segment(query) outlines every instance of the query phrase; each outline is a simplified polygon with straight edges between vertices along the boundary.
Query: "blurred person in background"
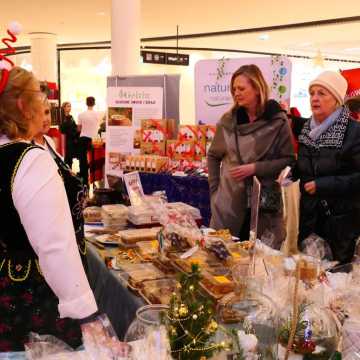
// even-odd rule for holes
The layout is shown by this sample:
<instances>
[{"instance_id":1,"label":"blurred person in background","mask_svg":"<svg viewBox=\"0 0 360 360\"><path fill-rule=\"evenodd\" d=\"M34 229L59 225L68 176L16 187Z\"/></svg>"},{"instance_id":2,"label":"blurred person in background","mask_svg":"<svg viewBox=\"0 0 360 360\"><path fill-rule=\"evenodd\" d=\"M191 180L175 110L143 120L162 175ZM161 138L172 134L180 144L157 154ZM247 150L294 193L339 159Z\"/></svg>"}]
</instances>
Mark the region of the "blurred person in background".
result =
<instances>
[{"instance_id":1,"label":"blurred person in background","mask_svg":"<svg viewBox=\"0 0 360 360\"><path fill-rule=\"evenodd\" d=\"M353 97L349 98L346 102L346 105L349 109L351 113L351 115L355 120L360 121L360 95L358 96Z\"/></svg>"},{"instance_id":2,"label":"blurred person in background","mask_svg":"<svg viewBox=\"0 0 360 360\"><path fill-rule=\"evenodd\" d=\"M80 177L81 177L83 181L83 185L89 187L89 165L87 156L88 152L91 148L92 144L92 139L96 137L98 133L99 123L99 117L98 113L94 110L95 102L95 98L91 96L86 98L87 110L79 114L78 121L78 131L80 131L79 146Z\"/></svg>"},{"instance_id":3,"label":"blurred person in background","mask_svg":"<svg viewBox=\"0 0 360 360\"><path fill-rule=\"evenodd\" d=\"M60 129L61 133L65 135L65 162L71 169L72 167L73 159L78 157L79 135L76 122L74 120L72 115L70 114L71 110L71 102L64 102L61 107L61 118Z\"/></svg>"}]
</instances>

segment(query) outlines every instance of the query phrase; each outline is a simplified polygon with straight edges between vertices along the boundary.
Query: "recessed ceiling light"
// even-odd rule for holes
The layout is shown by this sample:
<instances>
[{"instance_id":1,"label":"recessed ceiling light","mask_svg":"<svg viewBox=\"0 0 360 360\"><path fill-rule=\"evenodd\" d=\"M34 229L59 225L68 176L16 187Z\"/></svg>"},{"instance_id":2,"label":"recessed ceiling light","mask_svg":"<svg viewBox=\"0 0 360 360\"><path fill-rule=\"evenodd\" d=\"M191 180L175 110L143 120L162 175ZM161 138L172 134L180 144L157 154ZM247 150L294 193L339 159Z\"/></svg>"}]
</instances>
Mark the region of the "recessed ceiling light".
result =
<instances>
[{"instance_id":1,"label":"recessed ceiling light","mask_svg":"<svg viewBox=\"0 0 360 360\"><path fill-rule=\"evenodd\" d=\"M96 15L101 16L105 16L106 13L104 12L97 12Z\"/></svg>"},{"instance_id":2,"label":"recessed ceiling light","mask_svg":"<svg viewBox=\"0 0 360 360\"><path fill-rule=\"evenodd\" d=\"M310 42L302 42L304 43L299 43L298 46L301 47L307 47L312 45L314 43Z\"/></svg>"},{"instance_id":3,"label":"recessed ceiling light","mask_svg":"<svg viewBox=\"0 0 360 360\"><path fill-rule=\"evenodd\" d=\"M258 39L259 37L259 39L265 41L263 40L267 40L271 37L267 34L263 34L259 35Z\"/></svg>"},{"instance_id":4,"label":"recessed ceiling light","mask_svg":"<svg viewBox=\"0 0 360 360\"><path fill-rule=\"evenodd\" d=\"M352 48L345 48L344 51L347 52L358 52L360 51L360 47L354 47Z\"/></svg>"}]
</instances>

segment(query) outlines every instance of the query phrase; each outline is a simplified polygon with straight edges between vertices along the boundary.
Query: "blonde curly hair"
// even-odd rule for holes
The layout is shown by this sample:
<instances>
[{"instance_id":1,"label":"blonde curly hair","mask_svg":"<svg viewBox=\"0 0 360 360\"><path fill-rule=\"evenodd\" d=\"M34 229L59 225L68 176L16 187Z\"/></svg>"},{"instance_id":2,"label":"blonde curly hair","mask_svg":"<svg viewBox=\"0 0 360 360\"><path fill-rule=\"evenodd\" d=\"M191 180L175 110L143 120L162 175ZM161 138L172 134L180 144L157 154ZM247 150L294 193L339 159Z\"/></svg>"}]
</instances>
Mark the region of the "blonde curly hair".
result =
<instances>
[{"instance_id":1,"label":"blonde curly hair","mask_svg":"<svg viewBox=\"0 0 360 360\"><path fill-rule=\"evenodd\" d=\"M40 91L40 86L38 81L31 72L19 67L15 67L10 70L8 82L4 90L0 95L0 134L6 135L11 140L18 138L27 138L29 134L30 124L31 120L36 112L34 108L35 103L34 102L36 94ZM18 99L20 99L23 107L22 110L19 106Z\"/></svg>"}]
</instances>

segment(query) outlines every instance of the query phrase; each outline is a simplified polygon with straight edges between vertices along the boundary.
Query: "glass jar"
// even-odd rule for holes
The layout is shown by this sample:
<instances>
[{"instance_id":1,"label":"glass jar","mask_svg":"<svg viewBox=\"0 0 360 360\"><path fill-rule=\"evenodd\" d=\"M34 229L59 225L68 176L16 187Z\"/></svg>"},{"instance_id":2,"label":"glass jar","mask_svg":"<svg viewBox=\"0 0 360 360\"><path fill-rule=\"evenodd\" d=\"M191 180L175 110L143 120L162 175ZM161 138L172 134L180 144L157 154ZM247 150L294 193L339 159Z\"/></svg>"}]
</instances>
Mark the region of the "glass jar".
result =
<instances>
[{"instance_id":1,"label":"glass jar","mask_svg":"<svg viewBox=\"0 0 360 360\"><path fill-rule=\"evenodd\" d=\"M287 304L284 308L280 310L278 358L281 360L285 358L288 346L290 345L289 359L331 359L337 351L339 339L337 325L335 314L331 313L324 305L323 285L313 283L313 287L309 287L309 281L313 282L312 275L313 270L309 267L311 271L307 272L304 280L300 280L303 274L299 268L298 277L289 275L289 286ZM289 338L291 342L289 345Z\"/></svg>"},{"instance_id":2,"label":"glass jar","mask_svg":"<svg viewBox=\"0 0 360 360\"><path fill-rule=\"evenodd\" d=\"M133 346L132 359L151 359L166 360L171 359L170 352L170 347L165 326L161 323L168 308L168 305L147 305L138 309L136 313L136 317L130 325L125 335L124 341L129 342Z\"/></svg>"},{"instance_id":3,"label":"glass jar","mask_svg":"<svg viewBox=\"0 0 360 360\"><path fill-rule=\"evenodd\" d=\"M277 332L278 316L276 306L272 300L257 290L259 288L259 284L254 285L254 276L244 275L240 283L235 292L225 296L220 302L217 310L219 323L232 335L233 341L233 347L230 354L234 358L239 358L248 360L263 359L276 359L277 353Z\"/></svg>"},{"instance_id":4,"label":"glass jar","mask_svg":"<svg viewBox=\"0 0 360 360\"><path fill-rule=\"evenodd\" d=\"M303 302L298 305L298 312L296 316L296 330L289 358L295 357L298 359L331 359L337 350L338 342L338 337L335 319L331 313L327 309L314 304ZM284 359L292 326L293 313L292 306L281 312L281 316L279 326L279 347L278 351L279 359Z\"/></svg>"}]
</instances>

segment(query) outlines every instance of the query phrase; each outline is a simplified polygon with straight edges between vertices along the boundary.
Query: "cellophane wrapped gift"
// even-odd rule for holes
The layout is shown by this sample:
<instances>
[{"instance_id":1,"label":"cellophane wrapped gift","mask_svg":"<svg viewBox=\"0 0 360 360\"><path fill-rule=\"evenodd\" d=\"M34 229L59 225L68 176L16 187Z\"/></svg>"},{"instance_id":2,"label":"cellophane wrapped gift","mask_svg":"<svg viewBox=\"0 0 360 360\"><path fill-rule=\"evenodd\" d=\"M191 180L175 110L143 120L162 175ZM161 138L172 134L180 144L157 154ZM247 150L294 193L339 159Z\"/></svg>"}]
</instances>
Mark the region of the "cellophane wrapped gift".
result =
<instances>
[{"instance_id":1,"label":"cellophane wrapped gift","mask_svg":"<svg viewBox=\"0 0 360 360\"><path fill-rule=\"evenodd\" d=\"M100 360L127 359L130 353L130 347L119 343L117 336L109 320L105 314L97 315L96 320L82 326L83 341L84 349L79 351L75 351L65 343L53 336L49 335L39 335L34 333L30 334L30 341L25 346L26 359L31 360L66 360L70 359L79 360Z\"/></svg>"},{"instance_id":2,"label":"cellophane wrapped gift","mask_svg":"<svg viewBox=\"0 0 360 360\"><path fill-rule=\"evenodd\" d=\"M164 247L171 247L177 249L179 252L190 248L201 242L203 236L194 218L198 216L195 208L181 203L166 203L168 204L163 204L154 209L157 213L159 217L159 221L164 228L163 232L164 236ZM162 243L160 248L163 248Z\"/></svg>"},{"instance_id":3,"label":"cellophane wrapped gift","mask_svg":"<svg viewBox=\"0 0 360 360\"><path fill-rule=\"evenodd\" d=\"M330 260L333 258L331 250L327 242L322 238L316 234L313 233L305 239L304 240L302 246L302 252L305 254L321 259L326 259Z\"/></svg>"},{"instance_id":4,"label":"cellophane wrapped gift","mask_svg":"<svg viewBox=\"0 0 360 360\"><path fill-rule=\"evenodd\" d=\"M346 320L343 326L342 337L343 335L342 352L342 360L360 360L360 319L354 320Z\"/></svg>"},{"instance_id":5,"label":"cellophane wrapped gift","mask_svg":"<svg viewBox=\"0 0 360 360\"><path fill-rule=\"evenodd\" d=\"M105 227L116 227L120 229L124 228L127 224L128 214L128 208L125 206L121 204L112 204L108 205L103 205L101 209L101 211L102 221Z\"/></svg>"},{"instance_id":6,"label":"cellophane wrapped gift","mask_svg":"<svg viewBox=\"0 0 360 360\"><path fill-rule=\"evenodd\" d=\"M35 333L31 333L29 336L29 342L25 346L26 354L26 358L30 360L37 360L41 359L48 360L65 360L70 357L75 360L89 360L88 354L84 350L80 351L74 351L72 348L62 341L51 335L39 335Z\"/></svg>"},{"instance_id":7,"label":"cellophane wrapped gift","mask_svg":"<svg viewBox=\"0 0 360 360\"><path fill-rule=\"evenodd\" d=\"M285 359L287 350L289 348L289 359L331 359L337 351L339 342L338 322L332 312L325 306L324 297L324 287L318 283L320 268L316 265L316 261L304 257L297 260L295 273L290 271L287 304L284 308L280 308L280 323L278 341L279 341L278 356L280 360Z\"/></svg>"}]
</instances>

